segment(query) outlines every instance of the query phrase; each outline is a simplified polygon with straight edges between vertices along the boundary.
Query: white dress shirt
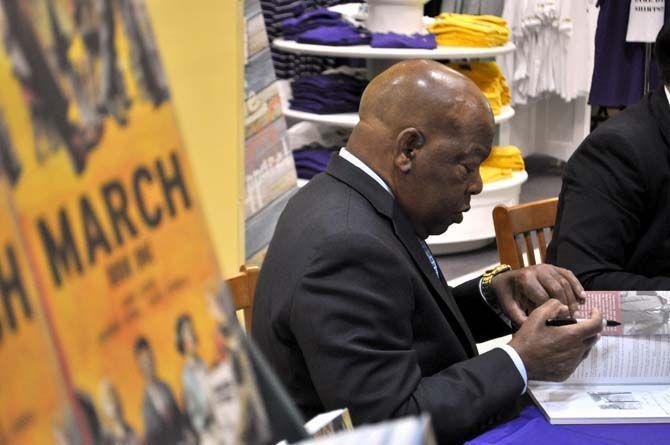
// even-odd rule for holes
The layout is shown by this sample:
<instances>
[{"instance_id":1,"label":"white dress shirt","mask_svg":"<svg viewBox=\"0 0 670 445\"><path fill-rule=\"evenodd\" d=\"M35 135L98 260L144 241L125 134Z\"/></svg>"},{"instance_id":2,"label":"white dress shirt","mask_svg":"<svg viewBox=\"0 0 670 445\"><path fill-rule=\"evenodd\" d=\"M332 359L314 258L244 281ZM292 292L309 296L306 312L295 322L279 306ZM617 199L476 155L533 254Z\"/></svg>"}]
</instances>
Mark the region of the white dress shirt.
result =
<instances>
[{"instance_id":1,"label":"white dress shirt","mask_svg":"<svg viewBox=\"0 0 670 445\"><path fill-rule=\"evenodd\" d=\"M339 150L339 156L357 167L364 172L374 180L385 190L393 196L393 192L385 181L378 175L367 165L344 147ZM525 367L521 358L515 349L507 344L496 346L503 350L508 354L518 370L524 382L524 387L522 394L526 392L527 386L527 373ZM431 261L432 255L427 245L423 248ZM666 88L666 92L667 93L670 101L670 95ZM426 244L423 240L419 240L422 244ZM479 288L481 294L481 280ZM434 260L430 262L433 264Z\"/></svg>"}]
</instances>

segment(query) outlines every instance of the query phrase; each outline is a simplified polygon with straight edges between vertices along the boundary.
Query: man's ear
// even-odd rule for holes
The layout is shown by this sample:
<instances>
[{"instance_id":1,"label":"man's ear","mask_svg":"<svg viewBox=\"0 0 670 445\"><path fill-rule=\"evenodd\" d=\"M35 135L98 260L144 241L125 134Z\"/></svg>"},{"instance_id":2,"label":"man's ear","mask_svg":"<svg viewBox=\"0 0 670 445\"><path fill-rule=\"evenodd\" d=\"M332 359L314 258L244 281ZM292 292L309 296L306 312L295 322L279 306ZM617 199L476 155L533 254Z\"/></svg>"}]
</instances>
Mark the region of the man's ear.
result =
<instances>
[{"instance_id":1,"label":"man's ear","mask_svg":"<svg viewBox=\"0 0 670 445\"><path fill-rule=\"evenodd\" d=\"M425 143L425 139L422 133L418 129L411 127L403 130L399 133L396 139L396 153L394 161L395 166L403 173L410 173L416 153L416 151L423 147Z\"/></svg>"}]
</instances>

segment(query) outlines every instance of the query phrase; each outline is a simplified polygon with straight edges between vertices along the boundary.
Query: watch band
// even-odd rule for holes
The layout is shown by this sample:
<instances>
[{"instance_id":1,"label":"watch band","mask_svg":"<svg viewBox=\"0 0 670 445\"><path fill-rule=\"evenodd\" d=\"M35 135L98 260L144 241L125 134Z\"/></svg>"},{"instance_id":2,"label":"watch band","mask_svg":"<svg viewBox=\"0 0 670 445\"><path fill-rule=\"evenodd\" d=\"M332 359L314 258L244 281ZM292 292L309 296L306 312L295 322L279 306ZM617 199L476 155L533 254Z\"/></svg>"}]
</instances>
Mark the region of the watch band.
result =
<instances>
[{"instance_id":1,"label":"watch band","mask_svg":"<svg viewBox=\"0 0 670 445\"><path fill-rule=\"evenodd\" d=\"M491 285L492 281L495 276L508 271L512 269L510 265L506 264L500 264L488 270L483 274L481 284L482 282L482 292L485 299L491 304L495 304L495 296Z\"/></svg>"}]
</instances>

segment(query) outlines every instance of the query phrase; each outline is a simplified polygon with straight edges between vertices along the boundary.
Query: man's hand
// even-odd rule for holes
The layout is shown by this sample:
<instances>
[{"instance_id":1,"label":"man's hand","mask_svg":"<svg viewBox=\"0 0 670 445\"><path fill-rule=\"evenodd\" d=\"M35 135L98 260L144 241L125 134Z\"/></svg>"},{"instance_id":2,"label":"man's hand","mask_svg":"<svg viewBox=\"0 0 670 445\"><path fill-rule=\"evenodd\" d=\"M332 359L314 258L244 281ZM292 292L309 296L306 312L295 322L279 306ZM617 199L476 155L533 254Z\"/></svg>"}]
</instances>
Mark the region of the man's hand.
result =
<instances>
[{"instance_id":1,"label":"man's hand","mask_svg":"<svg viewBox=\"0 0 670 445\"><path fill-rule=\"evenodd\" d=\"M557 300L551 299L532 312L520 329L514 334L512 339L509 343L517 352L523 361L529 380L562 381L568 378L587 354L598 339L598 334L603 330L603 319L601 313L596 308L592 311L590 319L572 325L561 327L547 327L544 322L550 318L554 318L568 315L568 308Z\"/></svg>"},{"instance_id":2,"label":"man's hand","mask_svg":"<svg viewBox=\"0 0 670 445\"><path fill-rule=\"evenodd\" d=\"M498 304L506 316L510 318L516 325L522 325L527 318L526 311L530 312L551 298L555 298L568 307L570 315L577 310L578 303L583 302L585 298L585 291L573 273L565 269L546 264L541 264L499 274L492 279L491 286L496 295Z\"/></svg>"}]
</instances>

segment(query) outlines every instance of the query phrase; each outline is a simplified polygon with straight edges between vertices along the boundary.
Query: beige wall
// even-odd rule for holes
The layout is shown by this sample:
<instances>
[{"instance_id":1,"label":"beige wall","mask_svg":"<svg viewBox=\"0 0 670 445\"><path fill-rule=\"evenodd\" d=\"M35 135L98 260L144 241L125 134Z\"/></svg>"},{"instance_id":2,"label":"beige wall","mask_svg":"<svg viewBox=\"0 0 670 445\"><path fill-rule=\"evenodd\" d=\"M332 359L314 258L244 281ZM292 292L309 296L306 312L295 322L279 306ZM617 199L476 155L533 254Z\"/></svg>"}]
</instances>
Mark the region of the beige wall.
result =
<instances>
[{"instance_id":1,"label":"beige wall","mask_svg":"<svg viewBox=\"0 0 670 445\"><path fill-rule=\"evenodd\" d=\"M211 235L223 273L226 277L237 271L244 260L243 185L243 47L242 20L243 0L147 0L165 68L167 73L178 120L202 201Z\"/></svg>"}]
</instances>

